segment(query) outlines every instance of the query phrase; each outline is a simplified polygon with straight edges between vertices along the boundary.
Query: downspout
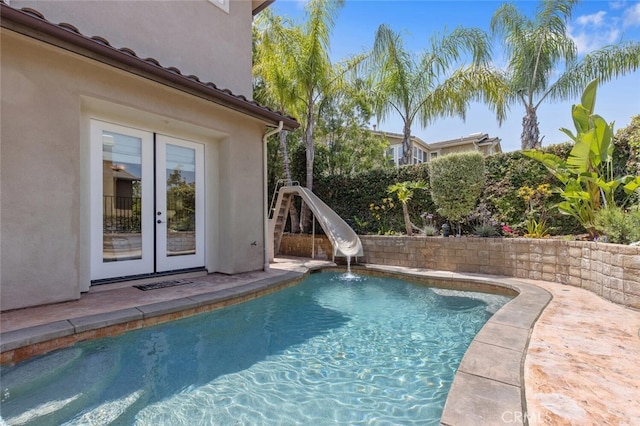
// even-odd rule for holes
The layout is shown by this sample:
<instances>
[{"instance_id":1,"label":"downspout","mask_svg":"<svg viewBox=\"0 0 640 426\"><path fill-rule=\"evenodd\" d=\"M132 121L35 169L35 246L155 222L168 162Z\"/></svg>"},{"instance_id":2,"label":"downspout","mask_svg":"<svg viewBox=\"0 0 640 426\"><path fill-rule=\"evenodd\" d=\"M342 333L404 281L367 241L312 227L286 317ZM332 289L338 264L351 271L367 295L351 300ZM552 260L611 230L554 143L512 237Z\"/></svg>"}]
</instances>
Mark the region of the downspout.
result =
<instances>
[{"instance_id":1,"label":"downspout","mask_svg":"<svg viewBox=\"0 0 640 426\"><path fill-rule=\"evenodd\" d=\"M281 132L283 129L283 121L279 121L278 127L273 130L266 133L263 137L263 197L264 219L264 225L263 223L264 233L263 237L264 241L264 264L263 269L266 273L270 270L269 261L270 257L269 238L269 222L268 224L269 216L268 182L267 181L268 177L267 172L267 145L268 137Z\"/></svg>"}]
</instances>

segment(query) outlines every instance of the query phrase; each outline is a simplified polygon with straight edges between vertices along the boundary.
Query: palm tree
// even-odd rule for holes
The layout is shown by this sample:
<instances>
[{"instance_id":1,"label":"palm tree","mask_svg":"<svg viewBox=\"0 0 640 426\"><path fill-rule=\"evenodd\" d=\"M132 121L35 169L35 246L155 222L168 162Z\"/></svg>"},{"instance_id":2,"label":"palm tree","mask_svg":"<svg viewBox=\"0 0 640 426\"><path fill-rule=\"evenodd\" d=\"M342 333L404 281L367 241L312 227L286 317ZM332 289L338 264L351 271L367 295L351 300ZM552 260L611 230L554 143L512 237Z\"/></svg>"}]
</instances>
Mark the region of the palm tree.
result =
<instances>
[{"instance_id":1,"label":"palm tree","mask_svg":"<svg viewBox=\"0 0 640 426\"><path fill-rule=\"evenodd\" d=\"M367 62L373 103L378 120L387 118L392 114L398 114L403 121L403 153L401 164L411 164L411 127L416 122L426 126L439 117L456 116L465 118L466 109L473 100L483 100L495 111L499 122L505 118L506 106L504 79L499 73L489 67L490 51L488 36L481 30L458 28L449 34L431 37L430 49L416 57L404 48L401 36L385 25L381 25L376 33L372 54ZM453 69L463 58L465 54L471 55L473 64Z\"/></svg>"},{"instance_id":2,"label":"palm tree","mask_svg":"<svg viewBox=\"0 0 640 426\"><path fill-rule=\"evenodd\" d=\"M344 66L333 66L329 56L330 36L338 9L343 6L345 0L310 0L306 5L307 21L298 26L267 11L259 14L263 42L267 42L271 51L276 51L285 77L284 84L288 84L290 89L295 96L288 109L301 123L306 152L306 188L313 190L314 134L320 103L332 91L337 90L344 81L346 73L353 68L360 58L348 60ZM303 207L303 227L306 232L310 226L310 212Z\"/></svg>"},{"instance_id":3,"label":"palm tree","mask_svg":"<svg viewBox=\"0 0 640 426\"><path fill-rule=\"evenodd\" d=\"M583 88L592 80L598 78L602 83L620 75L635 71L640 65L640 42L620 43L592 52L578 61L577 47L566 31L566 22L570 17L577 0L545 0L540 3L534 19L530 20L519 12L513 4L509 3L504 4L495 12L491 22L492 32L502 37L508 61L506 76L509 89L510 102L521 102L526 109L522 124L521 146L523 150L539 147L542 141L539 136L537 109L545 99L560 101L579 96ZM552 82L552 76L559 74L556 80Z\"/></svg>"},{"instance_id":4,"label":"palm tree","mask_svg":"<svg viewBox=\"0 0 640 426\"><path fill-rule=\"evenodd\" d=\"M293 111L296 107L296 94L292 83L291 66L286 65L290 59L285 50L274 44L274 37L265 31L268 29L277 33L283 33L287 31L281 18L269 15L269 9L258 16L257 26L265 28L264 32L254 31L254 53L253 57L254 91L254 97L262 103L271 106L280 111ZM289 157L287 147L288 130L284 130L279 133L279 144L282 155L285 178L287 182L292 182ZM294 203L290 203L291 232L299 233L299 219L297 210ZM269 22L270 26L264 27L264 16Z\"/></svg>"}]
</instances>

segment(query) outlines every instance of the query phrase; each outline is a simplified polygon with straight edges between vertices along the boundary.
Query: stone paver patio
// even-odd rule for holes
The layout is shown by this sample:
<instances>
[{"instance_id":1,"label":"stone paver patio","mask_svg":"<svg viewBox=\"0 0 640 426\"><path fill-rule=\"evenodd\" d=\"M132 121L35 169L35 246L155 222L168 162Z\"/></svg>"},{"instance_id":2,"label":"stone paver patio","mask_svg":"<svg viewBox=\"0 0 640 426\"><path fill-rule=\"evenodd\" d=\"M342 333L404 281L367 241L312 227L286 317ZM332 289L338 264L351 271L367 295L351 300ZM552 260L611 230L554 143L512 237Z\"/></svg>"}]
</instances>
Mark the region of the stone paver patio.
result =
<instances>
[{"instance_id":1,"label":"stone paver patio","mask_svg":"<svg viewBox=\"0 0 640 426\"><path fill-rule=\"evenodd\" d=\"M634 425L640 417L640 312L611 303L588 291L571 286L542 281L383 266L369 265L369 269L455 282L484 283L500 282L502 286L519 290L522 294L495 314L477 336L459 367L442 420L445 425L488 424L575 425ZM329 262L282 258L277 260L270 271L227 276L216 274L191 278L192 284L143 292L126 285L99 286L78 301L5 312L0 317L1 342L4 362L11 362L7 352L26 344L36 348L44 339L67 339L108 326L112 327L150 324L160 318L178 317L182 311L194 312L212 302L223 304L235 297L246 297L253 292L277 287L280 282L295 280L310 269L331 266Z\"/></svg>"}]
</instances>

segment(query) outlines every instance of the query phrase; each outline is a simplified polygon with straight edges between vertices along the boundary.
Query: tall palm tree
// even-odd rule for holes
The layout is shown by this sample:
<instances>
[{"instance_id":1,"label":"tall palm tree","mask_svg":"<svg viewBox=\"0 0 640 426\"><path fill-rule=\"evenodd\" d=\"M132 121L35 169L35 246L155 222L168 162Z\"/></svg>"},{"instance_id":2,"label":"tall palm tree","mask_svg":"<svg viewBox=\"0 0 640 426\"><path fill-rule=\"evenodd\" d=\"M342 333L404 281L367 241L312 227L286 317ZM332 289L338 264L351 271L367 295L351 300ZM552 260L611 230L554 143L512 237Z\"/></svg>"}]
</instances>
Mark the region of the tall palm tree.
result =
<instances>
[{"instance_id":1,"label":"tall palm tree","mask_svg":"<svg viewBox=\"0 0 640 426\"><path fill-rule=\"evenodd\" d=\"M263 41L267 40L272 51L277 50L286 80L295 97L288 109L301 123L306 152L306 188L313 190L314 134L320 103L333 90L338 90L348 72L359 59L349 60L345 66L333 66L329 56L330 35L333 28L338 9L344 5L344 0L310 0L306 5L306 14L307 20L300 25L296 25L268 12L259 14ZM303 209L303 225L305 232L310 226L310 214L308 209Z\"/></svg>"},{"instance_id":2,"label":"tall palm tree","mask_svg":"<svg viewBox=\"0 0 640 426\"><path fill-rule=\"evenodd\" d=\"M254 97L263 104L271 106L280 111L295 111L297 98L294 87L291 83L293 78L292 71L292 66L287 66L290 60L285 49L279 48L282 46L274 45L274 37L267 32L285 33L287 30L282 18L270 15L270 11L268 10L258 16L257 27L263 28L264 32L254 30L254 48L253 63L254 85ZM287 146L288 130L283 130L278 134L280 150L282 157L286 182L292 182L290 164ZM290 203L291 232L299 233L299 218L295 204ZM269 27L264 25L264 16L270 23Z\"/></svg>"},{"instance_id":3,"label":"tall palm tree","mask_svg":"<svg viewBox=\"0 0 640 426\"><path fill-rule=\"evenodd\" d=\"M411 130L413 123L419 123L426 126L439 117L456 116L465 118L466 110L472 101L479 100L486 102L496 114L499 123L505 118L506 110L504 79L499 73L489 67L490 51L488 36L481 30L458 28L449 34L431 37L430 48L417 56L411 54L404 46L401 36L383 24L377 29L372 53L367 63L374 108L379 119L386 119L392 114L398 114L403 121L403 155L400 164L410 164L412 159ZM458 66L466 55L471 55L471 64L466 66Z\"/></svg>"},{"instance_id":4,"label":"tall palm tree","mask_svg":"<svg viewBox=\"0 0 640 426\"><path fill-rule=\"evenodd\" d=\"M492 32L502 38L508 62L506 75L511 102L521 102L526 109L522 124L521 146L523 150L539 147L541 143L537 114L538 108L545 99L560 101L579 96L583 88L592 80L598 78L602 83L617 76L637 70L640 65L640 42L619 43L593 52L578 60L577 47L567 33L566 22L571 17L572 11L578 0L543 0L539 5L535 18L531 20L519 12L514 4L506 3L497 9L492 18L491 25ZM553 81L555 74L559 76Z\"/></svg>"}]
</instances>

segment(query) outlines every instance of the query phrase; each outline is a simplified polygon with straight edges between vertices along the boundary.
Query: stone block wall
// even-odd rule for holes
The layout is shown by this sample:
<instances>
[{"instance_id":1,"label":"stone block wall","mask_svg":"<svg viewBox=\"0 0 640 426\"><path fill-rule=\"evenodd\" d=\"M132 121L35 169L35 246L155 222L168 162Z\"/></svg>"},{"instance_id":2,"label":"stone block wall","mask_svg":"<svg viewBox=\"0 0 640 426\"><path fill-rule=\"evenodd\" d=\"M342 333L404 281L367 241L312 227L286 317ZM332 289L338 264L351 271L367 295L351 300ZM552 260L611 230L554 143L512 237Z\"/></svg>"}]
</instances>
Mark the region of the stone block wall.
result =
<instances>
[{"instance_id":1,"label":"stone block wall","mask_svg":"<svg viewBox=\"0 0 640 426\"><path fill-rule=\"evenodd\" d=\"M602 243L548 239L451 237L447 238L438 237L374 236L360 236L364 250L364 257L359 259L359 263L378 264L457 272L491 274L556 282L583 288L593 292L606 299L622 305L640 309L640 247ZM281 246L281 254L309 257L311 236L287 236L288 243ZM316 236L316 248L320 239L324 239L323 251L329 252L327 259L331 259L331 243L323 237Z\"/></svg>"},{"instance_id":2,"label":"stone block wall","mask_svg":"<svg viewBox=\"0 0 640 426\"><path fill-rule=\"evenodd\" d=\"M311 258L313 250L315 250L315 259L322 260L332 260L333 256L333 251L332 244L326 236L322 235L316 235L314 236L306 234L284 234L281 241L279 255L285 255Z\"/></svg>"}]
</instances>

